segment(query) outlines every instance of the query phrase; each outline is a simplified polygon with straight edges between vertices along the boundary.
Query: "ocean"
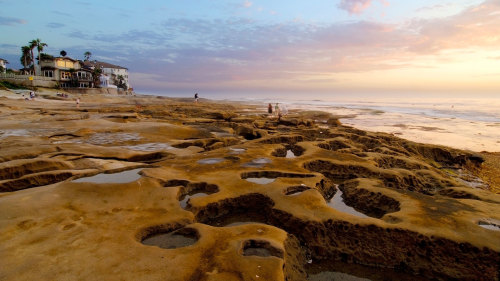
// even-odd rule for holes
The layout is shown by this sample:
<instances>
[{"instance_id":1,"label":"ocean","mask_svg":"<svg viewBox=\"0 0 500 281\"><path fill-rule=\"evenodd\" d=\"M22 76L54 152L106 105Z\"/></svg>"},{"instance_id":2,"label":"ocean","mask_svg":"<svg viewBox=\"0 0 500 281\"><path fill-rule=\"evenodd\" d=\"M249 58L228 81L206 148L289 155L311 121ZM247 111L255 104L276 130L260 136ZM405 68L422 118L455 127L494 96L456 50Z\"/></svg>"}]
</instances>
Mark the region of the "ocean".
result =
<instances>
[{"instance_id":1,"label":"ocean","mask_svg":"<svg viewBox=\"0 0 500 281\"><path fill-rule=\"evenodd\" d=\"M479 152L483 151L500 152L500 94L496 96L476 96L472 98L437 95L431 96L406 97L373 95L358 96L354 95L325 94L291 95L262 94L257 95L213 94L199 94L202 98L248 102L256 104L262 104L263 112L267 112L267 104L272 103L274 107L276 102L286 106L288 110L318 110L328 112L338 116L343 124L364 130L389 133L416 142L442 145Z\"/></svg>"}]
</instances>

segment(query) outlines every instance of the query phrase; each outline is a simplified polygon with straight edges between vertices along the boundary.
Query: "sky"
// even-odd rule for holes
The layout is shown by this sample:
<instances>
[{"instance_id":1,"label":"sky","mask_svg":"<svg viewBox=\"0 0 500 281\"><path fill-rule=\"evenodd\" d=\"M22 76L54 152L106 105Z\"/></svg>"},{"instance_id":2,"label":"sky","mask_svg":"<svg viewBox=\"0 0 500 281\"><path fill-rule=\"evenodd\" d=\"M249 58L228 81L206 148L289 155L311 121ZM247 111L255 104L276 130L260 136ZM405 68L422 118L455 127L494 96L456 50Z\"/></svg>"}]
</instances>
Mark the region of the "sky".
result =
<instances>
[{"instance_id":1,"label":"sky","mask_svg":"<svg viewBox=\"0 0 500 281\"><path fill-rule=\"evenodd\" d=\"M137 92L154 93L267 93L271 94L286 93L374 93L446 93L468 95L486 94L500 96L500 0L316 0L302 1L268 0L151 0L145 1L49 0L43 1L21 0L0 0L0 58L8 59L10 68L20 69L21 47L37 37L48 44L44 52L56 56L64 49L70 58L83 59L85 51L90 51L93 59L119 65L129 69L130 84Z\"/></svg>"}]
</instances>

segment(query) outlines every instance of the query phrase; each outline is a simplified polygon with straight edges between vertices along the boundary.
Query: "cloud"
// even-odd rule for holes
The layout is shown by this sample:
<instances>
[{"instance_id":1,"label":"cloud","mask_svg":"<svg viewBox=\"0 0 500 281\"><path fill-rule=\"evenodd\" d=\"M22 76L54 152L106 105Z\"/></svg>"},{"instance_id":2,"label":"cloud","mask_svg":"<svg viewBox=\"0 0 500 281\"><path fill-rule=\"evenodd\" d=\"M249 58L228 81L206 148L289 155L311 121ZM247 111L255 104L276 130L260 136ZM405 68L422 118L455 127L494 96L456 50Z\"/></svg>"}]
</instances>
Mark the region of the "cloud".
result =
<instances>
[{"instance_id":1,"label":"cloud","mask_svg":"<svg viewBox=\"0 0 500 281\"><path fill-rule=\"evenodd\" d=\"M253 4L253 2L246 0L243 5L245 8L250 8Z\"/></svg>"},{"instance_id":2,"label":"cloud","mask_svg":"<svg viewBox=\"0 0 500 281\"><path fill-rule=\"evenodd\" d=\"M500 17L490 14L500 9L500 3L493 0L469 8L458 14L444 18L418 19L399 24L391 24L368 21L355 21L320 24L292 21L277 23L260 22L243 18L235 18L226 20L171 18L161 23L160 27L153 30L133 30L122 33L92 33L74 30L69 36L85 40L94 46L89 50L100 50L95 56L129 68L131 73L141 73L145 77L151 75L147 82L137 80L134 86L176 89L190 89L194 87L218 89L279 87L291 83L302 85L326 84L338 75L402 69L432 69L441 64L461 60L461 56L452 56L447 54L499 49L500 39L497 31L500 24ZM83 54L85 50L80 47L75 51L65 47L71 53ZM491 53L490 57L496 57L498 53Z\"/></svg>"},{"instance_id":3,"label":"cloud","mask_svg":"<svg viewBox=\"0 0 500 281\"><path fill-rule=\"evenodd\" d=\"M348 12L352 15L353 14L360 14L370 7L372 3L372 0L340 0L340 2L338 5L339 8ZM382 5L386 7L390 5L390 3L386 0L378 0L380 1Z\"/></svg>"},{"instance_id":4,"label":"cloud","mask_svg":"<svg viewBox=\"0 0 500 281\"><path fill-rule=\"evenodd\" d=\"M371 0L341 0L341 1L338 5L339 8L345 10L351 14L359 14L361 13L368 8L371 4Z\"/></svg>"},{"instance_id":5,"label":"cloud","mask_svg":"<svg viewBox=\"0 0 500 281\"><path fill-rule=\"evenodd\" d=\"M6 17L0 16L0 25L15 26L13 25L21 24L25 24L28 22L25 20L16 18Z\"/></svg>"},{"instance_id":6,"label":"cloud","mask_svg":"<svg viewBox=\"0 0 500 281\"><path fill-rule=\"evenodd\" d=\"M61 28L65 26L65 24L59 23L51 22L46 25L49 28L55 28L53 29Z\"/></svg>"}]
</instances>

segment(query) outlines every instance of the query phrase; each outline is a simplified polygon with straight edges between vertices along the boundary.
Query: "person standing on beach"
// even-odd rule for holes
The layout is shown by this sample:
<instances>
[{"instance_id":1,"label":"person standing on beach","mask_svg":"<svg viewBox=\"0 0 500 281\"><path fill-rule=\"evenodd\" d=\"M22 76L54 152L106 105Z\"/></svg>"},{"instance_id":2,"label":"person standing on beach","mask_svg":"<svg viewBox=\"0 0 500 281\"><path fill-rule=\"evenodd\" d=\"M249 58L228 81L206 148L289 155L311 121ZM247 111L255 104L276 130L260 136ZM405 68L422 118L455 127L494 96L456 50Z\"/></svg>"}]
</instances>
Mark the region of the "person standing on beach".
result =
<instances>
[{"instance_id":1,"label":"person standing on beach","mask_svg":"<svg viewBox=\"0 0 500 281\"><path fill-rule=\"evenodd\" d=\"M279 103L276 103L275 108L275 115L278 116L279 116L280 112Z\"/></svg>"},{"instance_id":2,"label":"person standing on beach","mask_svg":"<svg viewBox=\"0 0 500 281\"><path fill-rule=\"evenodd\" d=\"M199 100L198 95L198 93L195 93L194 98L195 99L194 102L197 103L198 103L198 98Z\"/></svg>"},{"instance_id":3,"label":"person standing on beach","mask_svg":"<svg viewBox=\"0 0 500 281\"><path fill-rule=\"evenodd\" d=\"M272 115L273 112L272 105L270 102L268 105L268 114L271 115Z\"/></svg>"},{"instance_id":4,"label":"person standing on beach","mask_svg":"<svg viewBox=\"0 0 500 281\"><path fill-rule=\"evenodd\" d=\"M79 108L80 99L78 97L76 100L76 107Z\"/></svg>"}]
</instances>

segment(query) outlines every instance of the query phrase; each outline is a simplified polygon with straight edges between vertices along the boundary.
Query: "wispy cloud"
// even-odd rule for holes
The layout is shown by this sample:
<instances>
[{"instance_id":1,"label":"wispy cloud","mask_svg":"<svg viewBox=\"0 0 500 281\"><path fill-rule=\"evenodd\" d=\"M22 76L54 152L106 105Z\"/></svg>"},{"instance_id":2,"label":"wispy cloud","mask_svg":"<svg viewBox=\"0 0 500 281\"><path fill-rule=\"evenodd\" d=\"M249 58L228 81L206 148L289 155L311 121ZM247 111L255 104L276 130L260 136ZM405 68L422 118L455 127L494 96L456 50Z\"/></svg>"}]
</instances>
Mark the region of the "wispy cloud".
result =
<instances>
[{"instance_id":1,"label":"wispy cloud","mask_svg":"<svg viewBox=\"0 0 500 281\"><path fill-rule=\"evenodd\" d=\"M244 7L246 8L250 8L253 4L253 2L246 0L243 4Z\"/></svg>"},{"instance_id":2,"label":"wispy cloud","mask_svg":"<svg viewBox=\"0 0 500 281\"><path fill-rule=\"evenodd\" d=\"M352 15L353 14L360 14L362 13L372 5L372 0L340 0L340 2L337 7L348 12ZM391 4L386 0L379 0L383 6L388 6Z\"/></svg>"},{"instance_id":3,"label":"wispy cloud","mask_svg":"<svg viewBox=\"0 0 500 281\"><path fill-rule=\"evenodd\" d=\"M15 26L13 25L22 24L26 24L27 22L26 20L17 18L6 17L0 16L0 25Z\"/></svg>"},{"instance_id":4,"label":"wispy cloud","mask_svg":"<svg viewBox=\"0 0 500 281\"><path fill-rule=\"evenodd\" d=\"M361 13L368 8L371 4L371 0L341 0L341 1L338 5L339 8L347 11L351 14L359 14Z\"/></svg>"},{"instance_id":5,"label":"wispy cloud","mask_svg":"<svg viewBox=\"0 0 500 281\"><path fill-rule=\"evenodd\" d=\"M65 24L53 22L51 22L46 25L49 28L55 28L53 29L61 28L65 26Z\"/></svg>"}]
</instances>

